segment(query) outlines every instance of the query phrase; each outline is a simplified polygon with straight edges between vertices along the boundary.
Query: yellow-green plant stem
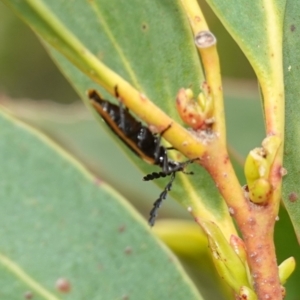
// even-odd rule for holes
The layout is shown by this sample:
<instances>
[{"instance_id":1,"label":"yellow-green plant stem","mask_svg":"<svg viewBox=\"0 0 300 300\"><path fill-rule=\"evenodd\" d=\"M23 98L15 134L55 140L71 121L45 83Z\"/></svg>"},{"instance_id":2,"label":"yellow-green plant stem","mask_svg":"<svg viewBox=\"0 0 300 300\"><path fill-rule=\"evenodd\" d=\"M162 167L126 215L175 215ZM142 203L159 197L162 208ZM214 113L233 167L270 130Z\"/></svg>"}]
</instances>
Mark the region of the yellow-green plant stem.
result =
<instances>
[{"instance_id":1,"label":"yellow-green plant stem","mask_svg":"<svg viewBox=\"0 0 300 300\"><path fill-rule=\"evenodd\" d=\"M206 48L198 48L205 73L206 81L208 86L209 96L212 97L214 104L214 120L213 129L217 134L217 139L215 139L214 144L218 143L218 148L226 149L226 138L225 117L221 77L220 70L219 57L217 51L216 45ZM209 31L209 29L203 14L196 0L181 0L182 4L190 22L194 35L202 31ZM196 154L199 156L210 156L210 152L208 151L208 147L204 146L205 152ZM229 242L230 235L223 226L221 229ZM196 210L193 214L196 219L201 216L201 212ZM232 230L231 234L234 234L235 230L232 228L227 228ZM233 177L237 180L235 173ZM224 157L228 157L227 152ZM196 150L196 147L191 147Z\"/></svg>"},{"instance_id":2,"label":"yellow-green plant stem","mask_svg":"<svg viewBox=\"0 0 300 300\"><path fill-rule=\"evenodd\" d=\"M266 127L266 131L267 135L275 135L281 139L281 144L271 168L271 173L269 179L273 188L273 192L266 208L260 213L256 213L255 216L260 228L261 235L257 236L256 248L261 247L268 246L275 256L271 258L274 260L272 265L267 266L265 263L257 275L266 278L272 272L278 272L275 268L276 261L275 248L273 242L273 234L275 223L278 213L281 196L282 170L284 139L284 88L283 73L282 50L282 18L278 11L275 1L264 0L265 9L268 13L266 14L267 22L266 26L268 34L267 48L271 72L267 74L257 71L257 75L260 83L263 99ZM277 294L272 295L271 299L283 299L279 288L280 282L278 275L272 285L277 288L271 289L269 293L276 290ZM256 288L258 296L262 298L266 291L262 281ZM256 251L255 246L251 251ZM263 240L263 234L267 237ZM253 264L256 262L254 258ZM261 257L263 260L265 257Z\"/></svg>"},{"instance_id":3,"label":"yellow-green plant stem","mask_svg":"<svg viewBox=\"0 0 300 300\"><path fill-rule=\"evenodd\" d=\"M275 213L278 214L279 204L281 197L281 185L282 179L280 173L282 166L283 159L284 137L285 98L283 74L282 44L283 40L282 33L283 20L278 13L278 9L274 1L263 0L267 14L266 13L267 21L266 27L268 32L268 46L267 48L271 72L266 74L258 69L256 72L260 83L263 99L266 129L267 135L274 135L279 137L282 142L279 150L276 156L275 161L272 167L271 172L270 180L274 190L272 201L273 204L276 208Z\"/></svg>"},{"instance_id":4,"label":"yellow-green plant stem","mask_svg":"<svg viewBox=\"0 0 300 300\"><path fill-rule=\"evenodd\" d=\"M262 295L268 295L272 299L281 299L281 289L279 280L275 249L273 237L274 225L277 215L277 206L271 204L263 206L256 205L244 197L243 191L239 185L239 183L234 175L234 171L230 162L226 160L222 160L223 155L218 152L220 159L214 154L211 155L212 159L208 163L207 168L217 184L220 191L227 203L230 211L237 223L242 234L247 250L247 259L254 282L255 289L259 299L263 299Z\"/></svg>"},{"instance_id":5,"label":"yellow-green plant stem","mask_svg":"<svg viewBox=\"0 0 300 300\"><path fill-rule=\"evenodd\" d=\"M258 299L282 299L273 235L275 222L277 217L281 192L282 145L277 154L271 169L270 181L273 188L273 192L265 205L259 206L249 201L241 188L229 159L225 144L225 133L220 135L220 139L216 139L206 147L205 154L202 158L202 164L212 176L226 202L242 233L247 250L247 258L251 271ZM258 74L263 94L267 134L277 135L283 142L284 120L284 98L281 45L282 38L277 36L281 30L272 15L272 0L265 4L270 6L269 25L271 43L270 50L270 57L272 74ZM212 129L218 134L225 128L224 117L219 115L224 115L222 96L220 73L216 51L211 46L210 51L199 50L209 85L212 79L217 80L217 84L212 83L211 88L217 90L211 94L220 102L214 102L215 108L215 118L217 125ZM196 0L181 0L191 24L195 36L200 30L208 30L204 17Z\"/></svg>"},{"instance_id":6,"label":"yellow-green plant stem","mask_svg":"<svg viewBox=\"0 0 300 300\"><path fill-rule=\"evenodd\" d=\"M208 86L209 93L213 100L214 104L214 123L213 127L215 132L217 132L220 139L220 143L225 146L226 142L225 117L223 99L222 84L220 70L219 57L217 51L216 44L212 46L207 48L198 48L205 73L206 81ZM204 16L196 0L181 0L183 6L189 19L194 35L202 31L209 31L209 29Z\"/></svg>"},{"instance_id":7,"label":"yellow-green plant stem","mask_svg":"<svg viewBox=\"0 0 300 300\"><path fill-rule=\"evenodd\" d=\"M278 8L275 1L262 0L266 13L266 22L265 27L268 33L268 39L266 42L269 60L269 68L268 72L260 68L255 69L261 87L263 98L263 103L265 111L266 131L268 135L278 135L283 141L284 135L284 91L283 72L282 49L282 40L283 42L282 31L283 21L282 16L284 15L282 12L278 13Z\"/></svg>"},{"instance_id":8,"label":"yellow-green plant stem","mask_svg":"<svg viewBox=\"0 0 300 300\"><path fill-rule=\"evenodd\" d=\"M268 33L268 53L271 72L266 74L258 69L256 71L260 83L263 101L266 129L267 135L274 135L279 137L281 141L281 145L274 161L271 171L270 181L274 189L273 196L270 201L274 207L274 215L277 216L281 197L281 190L282 176L281 174L283 158L284 138L284 124L285 98L283 74L282 45L283 38L282 35L282 19L278 13L278 9L273 1L264 0L265 9L269 12L266 14L267 22L266 26Z\"/></svg>"}]
</instances>

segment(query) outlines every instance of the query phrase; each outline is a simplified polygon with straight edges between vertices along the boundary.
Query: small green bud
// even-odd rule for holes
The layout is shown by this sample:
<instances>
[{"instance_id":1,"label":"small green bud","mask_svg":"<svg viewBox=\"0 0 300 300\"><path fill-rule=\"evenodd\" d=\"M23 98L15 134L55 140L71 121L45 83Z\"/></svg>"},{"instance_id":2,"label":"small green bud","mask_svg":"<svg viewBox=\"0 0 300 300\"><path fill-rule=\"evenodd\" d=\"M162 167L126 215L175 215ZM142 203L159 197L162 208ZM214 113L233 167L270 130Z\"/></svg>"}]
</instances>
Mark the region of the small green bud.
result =
<instances>
[{"instance_id":1,"label":"small green bud","mask_svg":"<svg viewBox=\"0 0 300 300\"><path fill-rule=\"evenodd\" d=\"M213 102L211 97L207 97L201 92L198 97L198 102L195 101L192 90L190 89L183 89L183 88L179 90L176 99L176 104L177 110L182 120L191 127L196 130L200 129L204 129L212 123L213 111Z\"/></svg>"},{"instance_id":2,"label":"small green bud","mask_svg":"<svg viewBox=\"0 0 300 300\"><path fill-rule=\"evenodd\" d=\"M296 266L296 263L294 257L290 257L282 262L279 266L279 274L280 282L282 285L286 283L287 280L294 271Z\"/></svg>"},{"instance_id":3,"label":"small green bud","mask_svg":"<svg viewBox=\"0 0 300 300\"><path fill-rule=\"evenodd\" d=\"M254 182L249 190L249 195L252 202L259 204L266 202L272 191L272 187L268 180L263 178L262 178L255 181Z\"/></svg>"},{"instance_id":4,"label":"small green bud","mask_svg":"<svg viewBox=\"0 0 300 300\"><path fill-rule=\"evenodd\" d=\"M214 109L212 98L210 96L206 96L202 93L200 93L197 98L199 106L200 106L202 111L205 115L206 118L211 118L213 115L213 107Z\"/></svg>"},{"instance_id":5,"label":"small green bud","mask_svg":"<svg viewBox=\"0 0 300 300\"><path fill-rule=\"evenodd\" d=\"M272 187L269 180L270 172L273 163L277 152L281 143L280 137L274 136L269 136L263 140L261 148L256 148L249 153L246 159L244 170L249 192L249 196L251 201L262 204L267 201L270 196L272 192Z\"/></svg>"},{"instance_id":6,"label":"small green bud","mask_svg":"<svg viewBox=\"0 0 300 300\"><path fill-rule=\"evenodd\" d=\"M253 182L258 179L262 177L265 177L266 173L266 169L268 168L267 163L267 161L264 156L265 154L264 150L261 148L256 148L253 150L251 150L246 159L245 163L244 170L248 185L252 185Z\"/></svg>"}]
</instances>

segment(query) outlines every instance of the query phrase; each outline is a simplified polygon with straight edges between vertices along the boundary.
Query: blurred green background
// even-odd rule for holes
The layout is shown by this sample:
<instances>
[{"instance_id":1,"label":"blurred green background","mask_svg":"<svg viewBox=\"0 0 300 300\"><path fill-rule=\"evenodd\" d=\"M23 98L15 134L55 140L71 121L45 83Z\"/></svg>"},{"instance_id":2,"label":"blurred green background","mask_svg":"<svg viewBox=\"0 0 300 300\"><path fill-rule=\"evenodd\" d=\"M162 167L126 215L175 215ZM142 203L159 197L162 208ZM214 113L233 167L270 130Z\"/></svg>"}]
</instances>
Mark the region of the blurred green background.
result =
<instances>
[{"instance_id":1,"label":"blurred green background","mask_svg":"<svg viewBox=\"0 0 300 300\"><path fill-rule=\"evenodd\" d=\"M142 173L134 167L126 156L111 139L106 133L99 130L99 126L82 103L77 95L47 54L41 43L31 30L8 9L4 4L0 2L0 103L13 113L26 122L42 130L86 165L91 171L110 184L123 195L147 218L153 202L161 191L154 184L141 182ZM253 71L243 54L205 3L201 3L212 32L217 36L218 46L224 83L226 118L230 151L239 163L235 164L241 183L245 184L241 164L249 151L255 147L259 146L264 136L264 128L257 84ZM298 256L298 246L291 226L284 210L282 208L279 225L276 232L279 262L291 255ZM191 218L175 201L167 201L160 212L160 217L185 218ZM186 267L197 278L198 265L189 259L185 258L184 263ZM296 291L296 280L299 275L294 275L287 285ZM116 169L126 170L127 178L121 177L122 171L115 173Z\"/></svg>"}]
</instances>

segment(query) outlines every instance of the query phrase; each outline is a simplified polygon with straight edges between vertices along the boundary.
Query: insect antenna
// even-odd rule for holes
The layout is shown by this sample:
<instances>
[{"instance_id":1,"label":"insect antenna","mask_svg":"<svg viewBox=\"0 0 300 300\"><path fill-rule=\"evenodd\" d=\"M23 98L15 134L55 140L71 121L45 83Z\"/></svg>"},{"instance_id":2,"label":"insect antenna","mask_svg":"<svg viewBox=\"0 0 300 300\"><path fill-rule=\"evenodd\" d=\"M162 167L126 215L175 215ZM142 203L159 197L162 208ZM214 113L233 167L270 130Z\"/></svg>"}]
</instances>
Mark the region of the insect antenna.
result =
<instances>
[{"instance_id":1,"label":"insect antenna","mask_svg":"<svg viewBox=\"0 0 300 300\"><path fill-rule=\"evenodd\" d=\"M143 177L144 182L145 181L148 181L156 179L170 175L171 174L167 174L163 172L154 172L152 173L151 173Z\"/></svg>"},{"instance_id":2,"label":"insect antenna","mask_svg":"<svg viewBox=\"0 0 300 300\"><path fill-rule=\"evenodd\" d=\"M172 185L175 178L176 172L174 172L171 174L171 178L169 182L166 186L165 188L160 195L158 199L154 202L152 210L150 212L150 216L148 222L151 227L153 227L155 223L156 218L158 214L158 210L162 204L163 200L165 200L169 191L171 190Z\"/></svg>"}]
</instances>

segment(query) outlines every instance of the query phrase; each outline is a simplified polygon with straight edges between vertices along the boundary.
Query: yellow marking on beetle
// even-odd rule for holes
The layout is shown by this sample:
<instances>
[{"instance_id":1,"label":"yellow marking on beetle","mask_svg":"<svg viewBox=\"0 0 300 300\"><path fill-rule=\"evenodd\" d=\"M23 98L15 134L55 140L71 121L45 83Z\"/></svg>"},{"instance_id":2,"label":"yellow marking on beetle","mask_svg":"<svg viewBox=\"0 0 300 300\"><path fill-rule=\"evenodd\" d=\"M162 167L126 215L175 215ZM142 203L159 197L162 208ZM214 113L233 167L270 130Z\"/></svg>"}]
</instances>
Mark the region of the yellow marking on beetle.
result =
<instances>
[{"instance_id":1,"label":"yellow marking on beetle","mask_svg":"<svg viewBox=\"0 0 300 300\"><path fill-rule=\"evenodd\" d=\"M129 148L133 151L146 162L150 164L154 164L155 163L154 158L148 156L138 147L134 141L130 140L124 133L111 118L109 115L102 107L99 103L92 99L91 98L91 102L93 106L109 126L112 130L115 133L124 141Z\"/></svg>"}]
</instances>

